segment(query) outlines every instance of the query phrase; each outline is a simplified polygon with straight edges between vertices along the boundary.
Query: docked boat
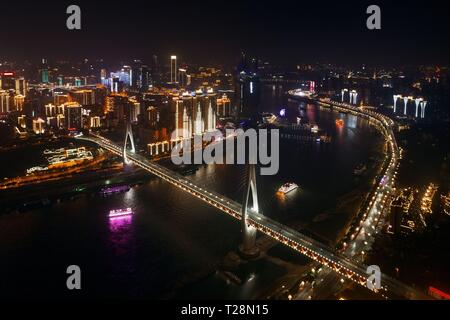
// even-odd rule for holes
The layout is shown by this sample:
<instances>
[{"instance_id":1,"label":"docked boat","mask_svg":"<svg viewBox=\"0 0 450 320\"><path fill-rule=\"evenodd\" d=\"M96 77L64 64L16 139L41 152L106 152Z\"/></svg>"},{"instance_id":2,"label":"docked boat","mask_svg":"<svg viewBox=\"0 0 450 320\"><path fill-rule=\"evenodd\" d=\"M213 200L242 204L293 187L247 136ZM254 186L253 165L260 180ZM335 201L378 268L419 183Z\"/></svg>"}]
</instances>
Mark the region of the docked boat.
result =
<instances>
[{"instance_id":1,"label":"docked boat","mask_svg":"<svg viewBox=\"0 0 450 320\"><path fill-rule=\"evenodd\" d=\"M298 188L299 186L297 184L290 182L291 183L286 183L281 186L278 190L279 193L286 194Z\"/></svg>"},{"instance_id":2,"label":"docked boat","mask_svg":"<svg viewBox=\"0 0 450 320\"><path fill-rule=\"evenodd\" d=\"M124 209L110 210L109 215L110 218L115 217L125 216L132 215L133 213L131 208L128 208Z\"/></svg>"},{"instance_id":3,"label":"docked boat","mask_svg":"<svg viewBox=\"0 0 450 320\"><path fill-rule=\"evenodd\" d=\"M263 123L270 124L275 122L277 118L274 114L270 113L263 113L262 116Z\"/></svg>"}]
</instances>

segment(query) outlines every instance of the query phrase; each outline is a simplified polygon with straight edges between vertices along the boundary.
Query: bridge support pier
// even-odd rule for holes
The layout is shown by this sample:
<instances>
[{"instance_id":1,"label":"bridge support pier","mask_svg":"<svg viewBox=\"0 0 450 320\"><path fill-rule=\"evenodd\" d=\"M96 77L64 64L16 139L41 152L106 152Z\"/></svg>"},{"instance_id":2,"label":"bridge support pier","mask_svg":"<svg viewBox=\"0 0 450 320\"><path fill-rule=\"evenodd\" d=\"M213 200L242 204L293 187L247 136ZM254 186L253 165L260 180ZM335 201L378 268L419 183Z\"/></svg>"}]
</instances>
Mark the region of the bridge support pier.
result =
<instances>
[{"instance_id":1,"label":"bridge support pier","mask_svg":"<svg viewBox=\"0 0 450 320\"><path fill-rule=\"evenodd\" d=\"M241 224L242 222L243 241L239 248L241 255L246 258L255 258L260 254L259 249L256 245L256 235L257 229L247 223L248 211L248 207L250 192L252 196L252 210L259 211L257 194L256 175L255 164L250 164L248 168L248 180L244 194L243 204L241 213L242 217Z\"/></svg>"},{"instance_id":2,"label":"bridge support pier","mask_svg":"<svg viewBox=\"0 0 450 320\"><path fill-rule=\"evenodd\" d=\"M133 154L135 151L135 146L131 124L127 119L126 124L126 128L125 139L123 149L123 154L124 164L128 164L129 163L126 155L127 143L128 139L130 140L131 148L130 152L131 151Z\"/></svg>"}]
</instances>

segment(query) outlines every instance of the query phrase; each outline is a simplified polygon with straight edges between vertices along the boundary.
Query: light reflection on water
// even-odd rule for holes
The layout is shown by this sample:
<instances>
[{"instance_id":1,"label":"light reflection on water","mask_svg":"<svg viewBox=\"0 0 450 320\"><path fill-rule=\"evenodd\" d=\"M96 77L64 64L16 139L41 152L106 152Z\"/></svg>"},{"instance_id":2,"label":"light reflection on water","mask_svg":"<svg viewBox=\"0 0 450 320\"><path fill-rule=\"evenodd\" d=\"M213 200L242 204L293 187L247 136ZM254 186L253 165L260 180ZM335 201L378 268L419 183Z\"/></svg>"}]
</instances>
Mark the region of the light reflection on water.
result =
<instances>
[{"instance_id":1,"label":"light reflection on water","mask_svg":"<svg viewBox=\"0 0 450 320\"><path fill-rule=\"evenodd\" d=\"M6 239L7 246L0 250L10 262L0 267L0 274L7 274L11 281L5 284L8 290L20 292L20 286L15 289L14 279L30 272L27 268L31 256L38 256L44 265L44 277L52 277L53 273L45 274L45 267L53 268L62 259L71 263L81 261L86 268L84 272L98 278L98 296L125 297L129 295L137 297L160 297L186 278L211 264L217 263L229 251L235 250L240 241L239 223L157 178L152 178L148 183L132 188L127 192L106 198L86 196L74 201L61 203L50 210L40 209L13 219L23 219L27 225L45 219L29 237L38 247ZM314 223L315 217L337 202L340 195L353 187L352 171L357 164L368 157L369 147L365 139L369 136L366 123L354 117L326 111L321 113L313 105L305 105L306 110L301 109L300 116L305 117L333 136L333 141L328 147L320 144L310 146L298 145L289 141L282 141L280 171L276 176L258 177L258 194L263 213L280 220L294 216L308 228L324 236L332 237L346 221L348 213L342 212L326 221ZM214 276L202 286L196 287L188 293L196 292L205 299L205 292L210 292L211 297L250 298L285 271L266 263L259 262L249 267L254 277L242 276L243 286L220 286L223 280ZM244 182L242 167L225 165L202 166L190 179L241 202ZM281 105L298 111L298 102L287 103L278 98L282 91L277 89L276 96L267 110L277 114ZM296 182L301 188L283 197L277 197L276 191L283 182ZM11 235L26 233L19 223L11 224L12 217L4 217L0 222L0 229L12 226ZM131 207L135 215L107 219L108 210ZM336 128L336 118L342 118L347 124L342 128ZM104 271L107 275L103 278L96 275ZM54 243L58 243L59 249L55 254ZM37 295L42 288L36 286ZM121 285L116 289L117 278Z\"/></svg>"}]
</instances>

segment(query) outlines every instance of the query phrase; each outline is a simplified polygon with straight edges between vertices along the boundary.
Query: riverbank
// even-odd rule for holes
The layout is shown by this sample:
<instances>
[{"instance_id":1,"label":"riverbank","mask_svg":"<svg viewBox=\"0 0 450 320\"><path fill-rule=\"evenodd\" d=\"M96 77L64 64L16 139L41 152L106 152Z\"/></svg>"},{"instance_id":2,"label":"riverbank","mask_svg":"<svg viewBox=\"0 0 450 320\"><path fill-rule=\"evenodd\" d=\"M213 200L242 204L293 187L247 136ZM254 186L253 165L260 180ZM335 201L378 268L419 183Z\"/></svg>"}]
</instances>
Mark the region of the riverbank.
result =
<instances>
[{"instance_id":1,"label":"riverbank","mask_svg":"<svg viewBox=\"0 0 450 320\"><path fill-rule=\"evenodd\" d=\"M121 166L119 169L115 168L108 170L85 173L74 176L69 179L60 180L37 184L9 190L0 190L0 214L15 212L22 212L52 205L53 204L68 200L73 201L81 196L98 193L102 187L119 184L130 184L130 185L142 183L149 179L150 175L141 169L129 168L125 170Z\"/></svg>"}]
</instances>

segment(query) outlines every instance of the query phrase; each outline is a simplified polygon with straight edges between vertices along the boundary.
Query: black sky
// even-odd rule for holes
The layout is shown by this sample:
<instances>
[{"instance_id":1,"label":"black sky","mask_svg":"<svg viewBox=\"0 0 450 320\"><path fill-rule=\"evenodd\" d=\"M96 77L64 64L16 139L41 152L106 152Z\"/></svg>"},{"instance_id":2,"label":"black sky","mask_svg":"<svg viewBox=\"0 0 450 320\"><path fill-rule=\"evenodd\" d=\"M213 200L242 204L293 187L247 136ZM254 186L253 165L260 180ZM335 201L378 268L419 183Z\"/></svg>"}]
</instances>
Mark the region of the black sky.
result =
<instances>
[{"instance_id":1,"label":"black sky","mask_svg":"<svg viewBox=\"0 0 450 320\"><path fill-rule=\"evenodd\" d=\"M337 1L301 0L293 1L281 0L263 1L243 0L215 1L141 0L113 1L62 1L57 2L29 1L9 1L2 5L2 16L0 20L0 59L38 59L42 57L71 59L83 57L113 59L149 58L155 53L163 56L174 53L191 62L234 63L242 49L271 61L287 63L325 61L334 63L353 64L391 65L448 63L450 52L449 36L450 32L450 12L443 2L433 0L427 1ZM82 9L82 31L71 31L66 28L66 6L77 3ZM382 11L382 30L371 31L366 28L366 7L371 4L378 4Z\"/></svg>"}]
</instances>

